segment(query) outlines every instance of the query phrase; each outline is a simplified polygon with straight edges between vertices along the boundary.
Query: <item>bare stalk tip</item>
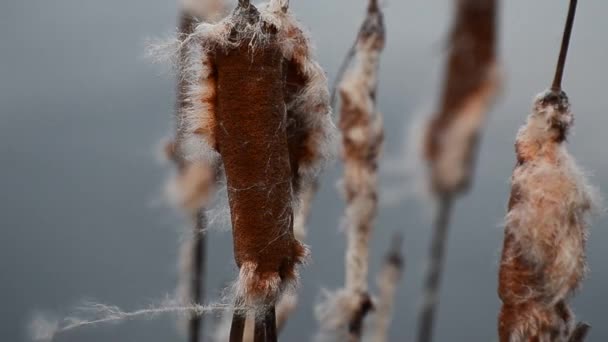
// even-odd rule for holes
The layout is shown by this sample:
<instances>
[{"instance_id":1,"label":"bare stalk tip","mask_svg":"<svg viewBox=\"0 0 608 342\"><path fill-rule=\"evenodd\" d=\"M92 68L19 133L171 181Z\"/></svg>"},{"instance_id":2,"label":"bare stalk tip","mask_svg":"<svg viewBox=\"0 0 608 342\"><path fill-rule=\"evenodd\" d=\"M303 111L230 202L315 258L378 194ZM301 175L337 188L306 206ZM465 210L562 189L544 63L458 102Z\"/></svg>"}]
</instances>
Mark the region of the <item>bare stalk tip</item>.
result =
<instances>
[{"instance_id":1,"label":"bare stalk tip","mask_svg":"<svg viewBox=\"0 0 608 342\"><path fill-rule=\"evenodd\" d=\"M238 2L238 6L242 8L249 8L250 6L251 5L249 0L239 0Z\"/></svg>"},{"instance_id":2,"label":"bare stalk tip","mask_svg":"<svg viewBox=\"0 0 608 342\"><path fill-rule=\"evenodd\" d=\"M578 0L570 0L570 4L564 30L558 61L556 68L554 79L550 90L557 92L561 91L562 81L569 46L576 10Z\"/></svg>"},{"instance_id":3,"label":"bare stalk tip","mask_svg":"<svg viewBox=\"0 0 608 342\"><path fill-rule=\"evenodd\" d=\"M369 1L368 12L373 13L374 13L379 11L379 7L378 0L371 0Z\"/></svg>"}]
</instances>

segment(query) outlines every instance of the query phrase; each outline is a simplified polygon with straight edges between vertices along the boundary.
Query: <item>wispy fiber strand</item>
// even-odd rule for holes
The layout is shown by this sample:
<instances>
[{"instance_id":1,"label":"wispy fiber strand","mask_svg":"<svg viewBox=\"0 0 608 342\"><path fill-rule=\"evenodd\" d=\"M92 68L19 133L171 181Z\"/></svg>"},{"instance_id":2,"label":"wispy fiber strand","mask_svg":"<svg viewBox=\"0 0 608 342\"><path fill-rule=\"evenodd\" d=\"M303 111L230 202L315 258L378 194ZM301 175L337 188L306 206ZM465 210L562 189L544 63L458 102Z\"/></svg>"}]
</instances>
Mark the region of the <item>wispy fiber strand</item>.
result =
<instances>
[{"instance_id":1,"label":"wispy fiber strand","mask_svg":"<svg viewBox=\"0 0 608 342\"><path fill-rule=\"evenodd\" d=\"M322 333L335 334L337 339L349 341L359 341L362 335L363 321L372 306L371 299L368 292L368 272L369 242L378 206L377 181L378 161L382 146L383 138L382 116L376 109L376 96L380 55L384 47L385 39L385 32L382 13L376 1L370 1L365 20L358 36L354 63L348 71L340 84L341 109L339 126L342 132L344 171L343 185L346 202L346 212L345 217L347 241L345 286L330 298L318 310Z\"/></svg>"},{"instance_id":2,"label":"wispy fiber strand","mask_svg":"<svg viewBox=\"0 0 608 342\"><path fill-rule=\"evenodd\" d=\"M376 342L384 342L388 341L389 331L394 306L396 298L395 297L398 285L404 269L404 258L402 254L402 236L396 233L392 240L392 244L386 256L383 267L377 278L377 284L379 291L378 297L375 302L374 311L374 327L371 341Z\"/></svg>"},{"instance_id":3,"label":"wispy fiber strand","mask_svg":"<svg viewBox=\"0 0 608 342\"><path fill-rule=\"evenodd\" d=\"M425 280L423 302L419 316L417 341L422 342L431 342L439 295L440 281L443 270L451 209L455 196L466 191L472 180L478 142L487 112L493 102L499 86L499 80L496 56L496 37L498 0L456 0L455 18L449 40L449 50L442 93L438 110L427 125L423 145L424 149L423 154L428 166L430 177L430 188L438 204L430 250L430 256L427 273Z\"/></svg>"},{"instance_id":4,"label":"wispy fiber strand","mask_svg":"<svg viewBox=\"0 0 608 342\"><path fill-rule=\"evenodd\" d=\"M165 305L151 306L145 309L141 309L132 311L125 311L118 307L99 303L89 303L78 308L72 316L69 316L60 321L50 318L42 316L37 317L30 325L30 333L32 338L37 341L51 342L58 335L84 327L102 324L115 323L138 318L152 318L164 314L191 315L198 316L208 313L227 309L226 305L182 305L171 303Z\"/></svg>"},{"instance_id":5,"label":"wispy fiber strand","mask_svg":"<svg viewBox=\"0 0 608 342\"><path fill-rule=\"evenodd\" d=\"M597 199L585 176L567 150L566 141L574 120L568 97L561 87L561 83L577 1L571 0L554 81L551 88L536 97L532 112L518 132L515 147L517 162L511 181L511 192L505 224L505 234L499 276L499 296L502 301L498 329L501 342L558 342L583 341L589 329L589 325L581 324L574 328L575 317L567 303L580 286L586 272L586 258L585 251L590 215L597 206Z\"/></svg>"}]
</instances>

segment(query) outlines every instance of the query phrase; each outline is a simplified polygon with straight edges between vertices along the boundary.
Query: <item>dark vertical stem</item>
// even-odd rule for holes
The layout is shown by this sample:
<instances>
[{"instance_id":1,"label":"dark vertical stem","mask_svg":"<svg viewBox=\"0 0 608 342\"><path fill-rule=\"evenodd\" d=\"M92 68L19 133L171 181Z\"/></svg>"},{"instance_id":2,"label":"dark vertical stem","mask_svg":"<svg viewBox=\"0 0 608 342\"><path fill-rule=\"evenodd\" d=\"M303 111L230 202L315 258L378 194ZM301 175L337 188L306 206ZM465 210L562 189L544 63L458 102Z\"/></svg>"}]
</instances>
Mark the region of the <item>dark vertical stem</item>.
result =
<instances>
[{"instance_id":1,"label":"dark vertical stem","mask_svg":"<svg viewBox=\"0 0 608 342\"><path fill-rule=\"evenodd\" d=\"M276 316L276 311L275 306L273 306L267 310L265 314L266 340L268 342L277 342L278 340Z\"/></svg>"},{"instance_id":2,"label":"dark vertical stem","mask_svg":"<svg viewBox=\"0 0 608 342\"><path fill-rule=\"evenodd\" d=\"M254 335L253 342L266 342L266 325L267 327L266 317L261 318L256 315L255 319L254 320Z\"/></svg>"},{"instance_id":3,"label":"dark vertical stem","mask_svg":"<svg viewBox=\"0 0 608 342\"><path fill-rule=\"evenodd\" d=\"M571 35L576 11L577 4L577 0L571 0L562 40L560 52L553 82L551 88L551 90L558 92L561 91L561 87L564 69L569 46L570 39Z\"/></svg>"},{"instance_id":4,"label":"dark vertical stem","mask_svg":"<svg viewBox=\"0 0 608 342\"><path fill-rule=\"evenodd\" d=\"M430 261L424 288L423 306L420 313L418 331L418 342L428 342L432 341L432 335L439 293L440 282L445 256L444 258L448 232L449 221L452 205L452 198L450 194L442 194L439 200L439 209L436 218L434 230L431 244Z\"/></svg>"},{"instance_id":5,"label":"dark vertical stem","mask_svg":"<svg viewBox=\"0 0 608 342\"><path fill-rule=\"evenodd\" d=\"M592 327L588 324L583 322L580 323L579 322L573 332L572 336L570 337L569 342L584 342L591 328Z\"/></svg>"},{"instance_id":6,"label":"dark vertical stem","mask_svg":"<svg viewBox=\"0 0 608 342\"><path fill-rule=\"evenodd\" d=\"M238 2L238 6L242 8L249 8L250 6L250 1L248 0L239 0Z\"/></svg>"},{"instance_id":7,"label":"dark vertical stem","mask_svg":"<svg viewBox=\"0 0 608 342\"><path fill-rule=\"evenodd\" d=\"M205 263L204 261L206 253L206 235L203 233L206 226L206 217L201 209L199 213L195 218L194 241L193 259L192 262L193 267L192 272L193 272L191 281L192 297L192 301L197 304L201 304L204 300L204 285ZM203 315L195 315L190 319L189 326L189 342L199 342L201 334L203 330Z\"/></svg>"},{"instance_id":8,"label":"dark vertical stem","mask_svg":"<svg viewBox=\"0 0 608 342\"><path fill-rule=\"evenodd\" d=\"M230 331L229 342L242 342L243 340L244 331L246 319L246 311L239 307L242 305L242 300L236 299L234 306L235 306L232 321L231 327Z\"/></svg>"}]
</instances>

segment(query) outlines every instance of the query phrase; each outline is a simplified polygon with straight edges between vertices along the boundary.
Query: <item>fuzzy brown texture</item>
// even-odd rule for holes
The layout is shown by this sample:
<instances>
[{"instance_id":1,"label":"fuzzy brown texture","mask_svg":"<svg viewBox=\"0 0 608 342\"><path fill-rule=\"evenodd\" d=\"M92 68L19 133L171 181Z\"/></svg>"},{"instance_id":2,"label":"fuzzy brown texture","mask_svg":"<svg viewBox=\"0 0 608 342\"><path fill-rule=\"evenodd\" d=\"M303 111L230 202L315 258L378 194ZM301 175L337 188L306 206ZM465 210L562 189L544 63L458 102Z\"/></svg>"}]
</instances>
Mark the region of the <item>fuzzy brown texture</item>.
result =
<instances>
[{"instance_id":1,"label":"fuzzy brown texture","mask_svg":"<svg viewBox=\"0 0 608 342\"><path fill-rule=\"evenodd\" d=\"M479 136L486 112L498 86L496 66L496 23L498 0L458 0L456 17L449 40L449 53L441 100L438 110L430 121L425 135L424 148L424 156L430 166L432 191L436 193L452 193L466 190L471 180Z\"/></svg>"},{"instance_id":2,"label":"fuzzy brown texture","mask_svg":"<svg viewBox=\"0 0 608 342\"><path fill-rule=\"evenodd\" d=\"M295 281L297 277L296 265L301 263L306 253L304 246L295 239L293 233L293 202L292 176L287 140L284 92L285 82L285 65L274 34L269 32L264 41L242 40L233 48L217 51L215 61L218 80L217 87L217 141L226 176L233 228L234 251L236 263L241 270L241 278L244 282L242 294L246 303L263 302L267 304L275 302L283 284Z\"/></svg>"},{"instance_id":3,"label":"fuzzy brown texture","mask_svg":"<svg viewBox=\"0 0 608 342\"><path fill-rule=\"evenodd\" d=\"M506 221L505 236L499 275L499 296L503 303L499 317L499 333L501 342L547 341L556 342L568 342L574 337L574 316L568 305L568 300L580 285L586 271L585 258L585 248L589 213L594 205L593 192L565 147L565 140L573 119L567 97L563 92L548 91L537 97L533 111L526 124L520 129L516 142L517 164L513 172L511 193Z\"/></svg>"}]
</instances>

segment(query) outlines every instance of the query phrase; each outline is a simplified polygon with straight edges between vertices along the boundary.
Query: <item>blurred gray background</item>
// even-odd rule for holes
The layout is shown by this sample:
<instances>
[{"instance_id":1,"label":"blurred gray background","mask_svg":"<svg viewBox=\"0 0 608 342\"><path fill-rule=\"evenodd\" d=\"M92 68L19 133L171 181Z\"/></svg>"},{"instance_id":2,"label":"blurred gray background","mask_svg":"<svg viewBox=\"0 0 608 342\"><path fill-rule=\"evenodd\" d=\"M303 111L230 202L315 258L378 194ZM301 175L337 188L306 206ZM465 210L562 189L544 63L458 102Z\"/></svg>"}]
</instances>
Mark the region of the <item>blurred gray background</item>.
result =
<instances>
[{"instance_id":1,"label":"blurred gray background","mask_svg":"<svg viewBox=\"0 0 608 342\"><path fill-rule=\"evenodd\" d=\"M142 308L173 292L176 282L176 264L179 230L186 223L173 210L159 203L162 187L170 168L157 162L155 153L159 140L170 132L174 95L174 79L143 59L146 38L169 35L176 27L177 5L171 0L3 0L0 9L0 341L27 341L26 325L39 309L62 316L86 297L130 309ZM509 178L514 162L513 141L519 125L523 123L534 95L548 86L557 55L567 4L567 0L504 0L501 15L501 52L506 78L503 95L492 113L484 135L473 192L458 202L450 234L447 267L442 288L436 341L496 341L496 317L499 305L496 293L497 264L502 238L501 222L509 192ZM451 18L451 1L440 0L385 1L388 42L382 62L379 105L386 118L387 141L385 160L404 160L404 143L408 138L408 124L415 115L433 109L443 65L442 48ZM591 0L580 2L564 83L573 104L577 125L569 147L582 166L593 175L592 182L605 191L608 187L608 160L605 145L608 124L605 63L608 58L606 40L608 1ZM335 184L340 174L340 162L328 167L311 216L309 240L314 258L302 273L301 305L285 330L283 341L308 341L318 328L312 310L322 288L334 289L342 285L344 240L339 228L343 206ZM394 341L412 341L415 335L415 322L430 233L430 213L413 197L381 207L372 246L372 274L378 271L393 231L404 232L408 269L399 289L391 335ZM321 62L332 79L361 22L366 0L292 0L292 7L313 35ZM578 317L594 325L589 341L607 341L608 273L605 244L608 240L605 216L594 223L588 247L590 274L574 303ZM113 341L120 342L185 341L175 329L174 317L165 317L92 327L58 336L56 341ZM208 298L215 301L223 285L236 274L228 232L210 232ZM406 180L383 168L383 188L403 188ZM214 317L209 315L206 324L208 329Z\"/></svg>"}]
</instances>

